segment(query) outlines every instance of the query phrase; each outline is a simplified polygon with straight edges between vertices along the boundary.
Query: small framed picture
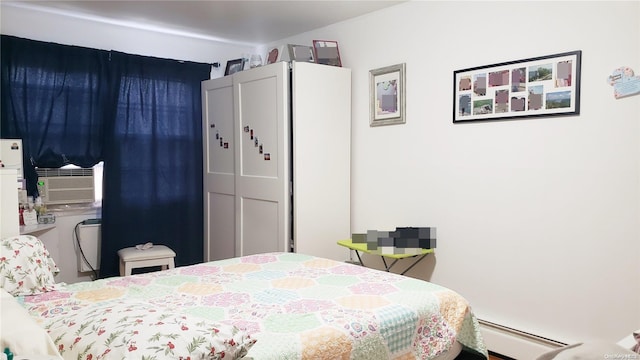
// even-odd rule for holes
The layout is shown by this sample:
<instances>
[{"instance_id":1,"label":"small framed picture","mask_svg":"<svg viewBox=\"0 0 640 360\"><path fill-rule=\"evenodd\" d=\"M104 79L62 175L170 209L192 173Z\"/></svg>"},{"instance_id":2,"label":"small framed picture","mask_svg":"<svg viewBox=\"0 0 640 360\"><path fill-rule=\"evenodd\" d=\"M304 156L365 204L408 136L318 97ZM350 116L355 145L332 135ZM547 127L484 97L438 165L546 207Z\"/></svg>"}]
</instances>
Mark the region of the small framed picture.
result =
<instances>
[{"instance_id":1,"label":"small framed picture","mask_svg":"<svg viewBox=\"0 0 640 360\"><path fill-rule=\"evenodd\" d=\"M404 124L406 120L405 117L405 100L406 96L405 89L405 63L393 65L369 71L370 85L370 126L375 126L397 124Z\"/></svg>"},{"instance_id":2,"label":"small framed picture","mask_svg":"<svg viewBox=\"0 0 640 360\"><path fill-rule=\"evenodd\" d=\"M318 64L322 64L335 66L342 67L339 51L338 45L337 41L319 40L313 40L313 46L315 54L316 61Z\"/></svg>"},{"instance_id":3,"label":"small framed picture","mask_svg":"<svg viewBox=\"0 0 640 360\"><path fill-rule=\"evenodd\" d=\"M284 45L281 46L273 47L269 49L267 53L266 62L266 64L270 64L278 62L282 60L284 48Z\"/></svg>"},{"instance_id":4,"label":"small framed picture","mask_svg":"<svg viewBox=\"0 0 640 360\"><path fill-rule=\"evenodd\" d=\"M288 48L289 58L291 61L308 62L315 62L314 52L312 47L303 45L288 44Z\"/></svg>"},{"instance_id":5,"label":"small framed picture","mask_svg":"<svg viewBox=\"0 0 640 360\"><path fill-rule=\"evenodd\" d=\"M236 59L227 61L225 72L225 76L230 75L237 72L242 71L242 70L244 66L243 59L239 58L240 59Z\"/></svg>"}]
</instances>

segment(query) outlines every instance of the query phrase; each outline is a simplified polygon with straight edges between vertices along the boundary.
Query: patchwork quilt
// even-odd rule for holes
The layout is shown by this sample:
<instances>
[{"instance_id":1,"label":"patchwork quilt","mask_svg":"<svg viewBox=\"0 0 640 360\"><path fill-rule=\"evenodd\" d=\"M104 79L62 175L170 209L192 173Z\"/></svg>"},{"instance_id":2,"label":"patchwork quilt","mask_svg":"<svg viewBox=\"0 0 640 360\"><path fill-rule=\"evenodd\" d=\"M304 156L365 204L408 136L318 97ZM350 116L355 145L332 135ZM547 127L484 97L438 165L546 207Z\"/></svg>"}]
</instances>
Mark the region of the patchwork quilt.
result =
<instances>
[{"instance_id":1,"label":"patchwork quilt","mask_svg":"<svg viewBox=\"0 0 640 360\"><path fill-rule=\"evenodd\" d=\"M341 262L296 253L269 253L198 264L157 272L65 285L53 291L21 297L24 307L49 333L62 356L69 359L133 358L152 359L240 358L267 359L431 359L447 351L457 340L466 348L487 356L477 321L467 301L454 291L425 281Z\"/></svg>"}]
</instances>

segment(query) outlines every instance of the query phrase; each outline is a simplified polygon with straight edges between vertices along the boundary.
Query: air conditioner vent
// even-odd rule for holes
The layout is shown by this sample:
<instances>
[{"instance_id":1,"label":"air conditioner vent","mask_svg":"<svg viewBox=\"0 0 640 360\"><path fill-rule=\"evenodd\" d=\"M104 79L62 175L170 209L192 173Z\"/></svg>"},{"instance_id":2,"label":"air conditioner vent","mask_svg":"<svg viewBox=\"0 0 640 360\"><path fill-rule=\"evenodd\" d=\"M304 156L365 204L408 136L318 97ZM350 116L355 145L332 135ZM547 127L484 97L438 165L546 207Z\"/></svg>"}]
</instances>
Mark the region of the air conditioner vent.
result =
<instances>
[{"instance_id":1,"label":"air conditioner vent","mask_svg":"<svg viewBox=\"0 0 640 360\"><path fill-rule=\"evenodd\" d=\"M93 176L94 168L69 168L65 169L61 168L37 168L36 171L39 177L56 177L79 176Z\"/></svg>"},{"instance_id":2,"label":"air conditioner vent","mask_svg":"<svg viewBox=\"0 0 640 360\"><path fill-rule=\"evenodd\" d=\"M44 204L50 205L59 204L67 204L90 203L94 202L95 198L94 179L94 173L92 168L59 169L47 168L37 168L38 182L37 184L38 192Z\"/></svg>"}]
</instances>

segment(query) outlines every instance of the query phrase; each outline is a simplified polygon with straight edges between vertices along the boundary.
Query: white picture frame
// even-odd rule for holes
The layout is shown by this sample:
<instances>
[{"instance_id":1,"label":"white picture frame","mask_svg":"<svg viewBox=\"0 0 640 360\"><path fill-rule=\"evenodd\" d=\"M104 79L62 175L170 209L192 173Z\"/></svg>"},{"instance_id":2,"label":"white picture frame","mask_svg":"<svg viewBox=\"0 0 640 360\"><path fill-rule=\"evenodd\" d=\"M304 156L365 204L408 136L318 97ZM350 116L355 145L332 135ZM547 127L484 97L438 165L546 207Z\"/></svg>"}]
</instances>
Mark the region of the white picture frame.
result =
<instances>
[{"instance_id":1,"label":"white picture frame","mask_svg":"<svg viewBox=\"0 0 640 360\"><path fill-rule=\"evenodd\" d=\"M272 47L268 49L265 59L265 64L270 64L278 62L283 60L283 52L285 51L285 47L284 45L280 45L278 46Z\"/></svg>"}]
</instances>

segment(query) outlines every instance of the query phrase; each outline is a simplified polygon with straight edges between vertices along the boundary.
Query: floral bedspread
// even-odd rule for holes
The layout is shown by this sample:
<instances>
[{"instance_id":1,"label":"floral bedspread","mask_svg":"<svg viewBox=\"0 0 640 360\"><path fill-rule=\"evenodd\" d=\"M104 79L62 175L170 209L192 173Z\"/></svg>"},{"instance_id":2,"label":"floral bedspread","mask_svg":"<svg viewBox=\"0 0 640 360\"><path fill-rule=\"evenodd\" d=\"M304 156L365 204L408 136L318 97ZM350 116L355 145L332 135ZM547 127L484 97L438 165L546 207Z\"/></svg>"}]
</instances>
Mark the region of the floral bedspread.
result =
<instances>
[{"instance_id":1,"label":"floral bedspread","mask_svg":"<svg viewBox=\"0 0 640 360\"><path fill-rule=\"evenodd\" d=\"M103 344L108 339L118 338L111 346L118 345L122 351L156 346L159 359L165 358L183 327L205 334L228 325L223 342L217 343L207 342L204 347L233 344L236 355L258 359L430 359L446 351L457 341L466 347L487 356L477 322L466 300L452 290L424 281L354 265L295 253L269 253L217 261L150 273L66 285L60 290L24 297L24 307L47 329L56 344L60 346L59 332L70 326L75 326L73 334L83 332L84 348L92 343ZM175 330L138 336L133 344L123 333L133 336L139 322L175 322ZM87 358L76 348L73 358ZM69 348L61 350L63 357Z\"/></svg>"}]
</instances>

